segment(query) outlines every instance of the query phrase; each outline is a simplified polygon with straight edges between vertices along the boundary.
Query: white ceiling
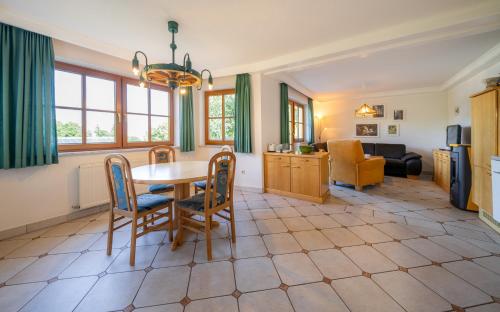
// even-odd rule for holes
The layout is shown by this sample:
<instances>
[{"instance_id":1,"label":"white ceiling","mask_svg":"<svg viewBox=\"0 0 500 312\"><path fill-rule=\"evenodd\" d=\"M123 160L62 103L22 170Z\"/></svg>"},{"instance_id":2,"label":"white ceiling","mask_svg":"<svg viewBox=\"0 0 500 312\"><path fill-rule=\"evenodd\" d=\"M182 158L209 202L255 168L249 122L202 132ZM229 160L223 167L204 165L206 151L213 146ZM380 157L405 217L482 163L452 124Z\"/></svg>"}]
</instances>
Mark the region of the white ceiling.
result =
<instances>
[{"instance_id":1,"label":"white ceiling","mask_svg":"<svg viewBox=\"0 0 500 312\"><path fill-rule=\"evenodd\" d=\"M190 51L194 68L208 67L218 76L255 71L290 74L313 93L323 94L342 91L355 93L361 83L374 90L413 85L427 85L447 78L491 46L491 39L471 36L500 28L500 0L329 0L254 0L250 1L238 0L142 0L79 0L0 0L0 21L48 35L58 39L111 55L130 60L136 50L143 50L152 61L170 62L171 56L169 48L170 38L166 24L172 18L180 23L180 31L177 37L177 63L185 52ZM394 45L393 51L370 53L364 60L348 59L333 63L327 60L356 51L365 51ZM449 44L458 48L453 51L433 42L439 37L454 37L456 41ZM429 69L437 69L435 74L426 77L420 59L432 57L434 53L440 55L424 65ZM443 60L448 64L441 64L443 55L450 53L450 57ZM405 77L419 76L412 82ZM403 65L406 58L413 61ZM413 46L407 49L396 46ZM414 47L417 41L423 45ZM303 70L298 72L296 66Z\"/></svg>"}]
</instances>

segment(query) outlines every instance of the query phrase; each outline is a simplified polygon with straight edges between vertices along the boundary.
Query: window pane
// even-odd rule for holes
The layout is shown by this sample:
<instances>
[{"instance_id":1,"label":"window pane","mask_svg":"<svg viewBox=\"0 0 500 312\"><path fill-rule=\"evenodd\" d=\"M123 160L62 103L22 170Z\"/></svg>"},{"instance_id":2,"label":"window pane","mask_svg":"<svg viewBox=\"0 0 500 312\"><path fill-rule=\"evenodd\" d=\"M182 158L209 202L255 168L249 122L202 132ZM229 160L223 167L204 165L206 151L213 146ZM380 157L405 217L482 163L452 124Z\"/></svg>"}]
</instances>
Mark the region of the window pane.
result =
<instances>
[{"instance_id":1,"label":"window pane","mask_svg":"<svg viewBox=\"0 0 500 312\"><path fill-rule=\"evenodd\" d=\"M209 119L209 139L212 140L222 140L222 119Z\"/></svg>"},{"instance_id":2,"label":"window pane","mask_svg":"<svg viewBox=\"0 0 500 312\"><path fill-rule=\"evenodd\" d=\"M225 121L225 140L233 140L234 136L234 128L235 122L234 118L226 118Z\"/></svg>"},{"instance_id":3,"label":"window pane","mask_svg":"<svg viewBox=\"0 0 500 312\"><path fill-rule=\"evenodd\" d=\"M235 115L235 94L227 94L229 95L224 95L224 111L225 117L231 117Z\"/></svg>"},{"instance_id":4,"label":"window pane","mask_svg":"<svg viewBox=\"0 0 500 312\"><path fill-rule=\"evenodd\" d=\"M55 105L58 106L76 107L78 108L82 107L82 75L56 70L55 73Z\"/></svg>"},{"instance_id":5,"label":"window pane","mask_svg":"<svg viewBox=\"0 0 500 312\"><path fill-rule=\"evenodd\" d=\"M81 110L63 109L56 109L56 114L57 136L58 144L82 144L82 121Z\"/></svg>"},{"instance_id":6,"label":"window pane","mask_svg":"<svg viewBox=\"0 0 500 312\"><path fill-rule=\"evenodd\" d=\"M151 113L155 115L161 115L168 116L169 114L169 93L165 91L155 90L156 89L151 89Z\"/></svg>"},{"instance_id":7,"label":"window pane","mask_svg":"<svg viewBox=\"0 0 500 312\"><path fill-rule=\"evenodd\" d=\"M299 116L298 121L302 123L303 121L303 109L301 106L299 109Z\"/></svg>"},{"instance_id":8,"label":"window pane","mask_svg":"<svg viewBox=\"0 0 500 312\"><path fill-rule=\"evenodd\" d=\"M288 107L288 112L289 120L291 121L293 117L292 114L292 105L289 104Z\"/></svg>"},{"instance_id":9,"label":"window pane","mask_svg":"<svg viewBox=\"0 0 500 312\"><path fill-rule=\"evenodd\" d=\"M161 141L166 142L164 141L169 141L169 121L168 117L158 117L152 116L151 119L151 137L152 141L158 142Z\"/></svg>"},{"instance_id":10,"label":"window pane","mask_svg":"<svg viewBox=\"0 0 500 312\"><path fill-rule=\"evenodd\" d=\"M148 116L128 114L127 117L127 138L128 142L144 142L148 141Z\"/></svg>"},{"instance_id":11,"label":"window pane","mask_svg":"<svg viewBox=\"0 0 500 312\"><path fill-rule=\"evenodd\" d=\"M299 121L299 116L300 108L296 106L295 105L294 115L295 121Z\"/></svg>"},{"instance_id":12,"label":"window pane","mask_svg":"<svg viewBox=\"0 0 500 312\"><path fill-rule=\"evenodd\" d=\"M115 81L86 76L86 104L87 108L92 109L96 109L112 111L116 111L115 98Z\"/></svg>"},{"instance_id":13,"label":"window pane","mask_svg":"<svg viewBox=\"0 0 500 312\"><path fill-rule=\"evenodd\" d=\"M127 112L132 113L141 113L148 114L148 101L147 88L141 88L138 86L127 84Z\"/></svg>"},{"instance_id":14,"label":"window pane","mask_svg":"<svg viewBox=\"0 0 500 312\"><path fill-rule=\"evenodd\" d=\"M209 96L208 117L222 117L222 95L217 95L215 96Z\"/></svg>"},{"instance_id":15,"label":"window pane","mask_svg":"<svg viewBox=\"0 0 500 312\"><path fill-rule=\"evenodd\" d=\"M101 112L87 111L86 119L87 123L86 131L87 143L91 144L94 143L115 143L115 113Z\"/></svg>"},{"instance_id":16,"label":"window pane","mask_svg":"<svg viewBox=\"0 0 500 312\"><path fill-rule=\"evenodd\" d=\"M301 139L305 138L304 137L304 126L301 122L298 126L299 126L299 136L297 136Z\"/></svg>"}]
</instances>

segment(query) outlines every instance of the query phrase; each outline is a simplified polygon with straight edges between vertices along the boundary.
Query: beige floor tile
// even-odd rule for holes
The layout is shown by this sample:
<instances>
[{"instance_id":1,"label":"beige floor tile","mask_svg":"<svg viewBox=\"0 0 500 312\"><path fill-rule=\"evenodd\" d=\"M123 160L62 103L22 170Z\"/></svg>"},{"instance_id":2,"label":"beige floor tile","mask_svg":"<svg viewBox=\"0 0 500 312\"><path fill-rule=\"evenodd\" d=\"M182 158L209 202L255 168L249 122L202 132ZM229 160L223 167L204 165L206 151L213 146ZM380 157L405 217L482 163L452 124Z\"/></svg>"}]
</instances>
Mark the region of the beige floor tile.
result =
<instances>
[{"instance_id":1,"label":"beige floor tile","mask_svg":"<svg viewBox=\"0 0 500 312\"><path fill-rule=\"evenodd\" d=\"M375 273L389 271L398 269L397 265L396 265L387 258L373 248L374 247L367 246L354 246L343 248L342 251L357 265L364 271L370 273Z\"/></svg>"},{"instance_id":2,"label":"beige floor tile","mask_svg":"<svg viewBox=\"0 0 500 312\"><path fill-rule=\"evenodd\" d=\"M66 269L61 273L60 278L68 278L84 276L97 275L105 271L122 251L118 249L115 249L110 256L107 255L105 250L95 251L90 251L83 254L79 257Z\"/></svg>"},{"instance_id":3,"label":"beige floor tile","mask_svg":"<svg viewBox=\"0 0 500 312\"><path fill-rule=\"evenodd\" d=\"M456 275L490 295L497 298L500 298L500 275L493 272L481 266L470 261L460 261L456 262L444 263L442 266L447 270Z\"/></svg>"},{"instance_id":4,"label":"beige floor tile","mask_svg":"<svg viewBox=\"0 0 500 312\"><path fill-rule=\"evenodd\" d=\"M131 238L131 237L130 233L126 232L114 232L113 235L113 239L112 248L117 249L127 246ZM89 250L103 250L107 249L107 240L108 236L107 233L103 235L93 244L93 245L89 247Z\"/></svg>"},{"instance_id":5,"label":"beige floor tile","mask_svg":"<svg viewBox=\"0 0 500 312\"><path fill-rule=\"evenodd\" d=\"M164 245L160 247L156 256L151 266L155 268L186 265L193 261L194 252L195 250L195 243L191 242L185 242L174 251L171 250L171 245Z\"/></svg>"},{"instance_id":6,"label":"beige floor tile","mask_svg":"<svg viewBox=\"0 0 500 312\"><path fill-rule=\"evenodd\" d=\"M418 266L430 265L431 261L425 258L411 249L398 242L385 242L387 243L374 244L373 247L396 264L405 268L417 267Z\"/></svg>"},{"instance_id":7,"label":"beige floor tile","mask_svg":"<svg viewBox=\"0 0 500 312\"><path fill-rule=\"evenodd\" d=\"M35 257L30 257L28 258L24 258L6 259L0 261L0 284L5 282L14 276L19 272L31 264L39 258Z\"/></svg>"},{"instance_id":8,"label":"beige floor tile","mask_svg":"<svg viewBox=\"0 0 500 312\"><path fill-rule=\"evenodd\" d=\"M286 200L282 199L275 199L271 200L267 200L270 207L275 208L281 208L288 207L289 205L289 204Z\"/></svg>"},{"instance_id":9,"label":"beige floor tile","mask_svg":"<svg viewBox=\"0 0 500 312\"><path fill-rule=\"evenodd\" d=\"M325 214L329 214L340 213L345 212L347 206L344 204L339 204L329 203L325 203L327 204L318 205L318 208L324 212Z\"/></svg>"},{"instance_id":10,"label":"beige floor tile","mask_svg":"<svg viewBox=\"0 0 500 312\"><path fill-rule=\"evenodd\" d=\"M190 272L190 268L186 266L179 267L155 269L147 273L147 274L141 286L133 303L137 307L178 302L186 296Z\"/></svg>"},{"instance_id":11,"label":"beige floor tile","mask_svg":"<svg viewBox=\"0 0 500 312\"><path fill-rule=\"evenodd\" d=\"M107 219L105 220L96 220L89 223L84 227L77 232L79 234L101 233L105 233L108 229L109 223Z\"/></svg>"},{"instance_id":12,"label":"beige floor tile","mask_svg":"<svg viewBox=\"0 0 500 312\"><path fill-rule=\"evenodd\" d=\"M359 245L365 244L365 241L364 241L346 228L333 228L331 229L326 229L321 231L325 236L337 246L341 247Z\"/></svg>"},{"instance_id":13,"label":"beige floor tile","mask_svg":"<svg viewBox=\"0 0 500 312\"><path fill-rule=\"evenodd\" d=\"M376 274L371 278L408 312L421 312L444 311L451 310L451 305L446 301L436 294L410 275L400 271L399 271Z\"/></svg>"},{"instance_id":14,"label":"beige floor tile","mask_svg":"<svg viewBox=\"0 0 500 312\"><path fill-rule=\"evenodd\" d=\"M182 312L184 308L183 307L180 303L173 303L175 304L161 305L149 307L139 308L134 309L134 312Z\"/></svg>"},{"instance_id":15,"label":"beige floor tile","mask_svg":"<svg viewBox=\"0 0 500 312\"><path fill-rule=\"evenodd\" d=\"M221 238L225 238L229 237L229 232L228 223L221 223L220 225L212 229L211 234L211 238L214 239ZM203 240L207 239L206 238L205 234L198 234L198 239Z\"/></svg>"},{"instance_id":16,"label":"beige floor tile","mask_svg":"<svg viewBox=\"0 0 500 312\"><path fill-rule=\"evenodd\" d=\"M401 240L406 239L416 238L420 235L410 230L408 226L399 224L397 223L384 223L382 224L374 224L374 227L385 233L395 239Z\"/></svg>"},{"instance_id":17,"label":"beige floor tile","mask_svg":"<svg viewBox=\"0 0 500 312\"><path fill-rule=\"evenodd\" d=\"M259 311L280 312L294 312L293 308L286 294L282 290L278 289L274 289L272 290L268 290L243 294L239 299L240 312L255 312Z\"/></svg>"},{"instance_id":18,"label":"beige floor tile","mask_svg":"<svg viewBox=\"0 0 500 312\"><path fill-rule=\"evenodd\" d=\"M349 311L345 305L339 297L334 291L331 286L324 283L314 283L305 285L293 286L289 288L287 292L294 308L296 312L308 312L313 311L317 312L340 311L348 312Z\"/></svg>"},{"instance_id":19,"label":"beige floor tile","mask_svg":"<svg viewBox=\"0 0 500 312\"><path fill-rule=\"evenodd\" d=\"M466 309L466 312L496 312L500 311L500 303L490 303L492 304L488 304L470 308Z\"/></svg>"},{"instance_id":20,"label":"beige floor tile","mask_svg":"<svg viewBox=\"0 0 500 312\"><path fill-rule=\"evenodd\" d=\"M473 259L474 262L486 268L495 273L500 274L500 257L498 256L491 256L489 257L488 257Z\"/></svg>"},{"instance_id":21,"label":"beige floor tile","mask_svg":"<svg viewBox=\"0 0 500 312\"><path fill-rule=\"evenodd\" d=\"M346 256L339 250L333 249L324 250L312 251L307 254L316 265L324 276L331 279L336 279L350 277L354 276L361 275L362 271Z\"/></svg>"},{"instance_id":22,"label":"beige floor tile","mask_svg":"<svg viewBox=\"0 0 500 312\"><path fill-rule=\"evenodd\" d=\"M265 220L257 220L256 223L260 233L265 234L270 234L287 232L288 230L287 228L284 224L280 219L267 219Z\"/></svg>"},{"instance_id":23,"label":"beige floor tile","mask_svg":"<svg viewBox=\"0 0 500 312\"><path fill-rule=\"evenodd\" d=\"M405 219L411 230L421 235L428 236L434 236L447 234L444 228L441 224L435 222L412 218L405 218Z\"/></svg>"},{"instance_id":24,"label":"beige floor tile","mask_svg":"<svg viewBox=\"0 0 500 312\"><path fill-rule=\"evenodd\" d=\"M76 233L88 224L88 222L72 222L70 223L64 223L56 226L49 229L40 236L42 237L63 236L68 236Z\"/></svg>"},{"instance_id":25,"label":"beige floor tile","mask_svg":"<svg viewBox=\"0 0 500 312\"><path fill-rule=\"evenodd\" d=\"M271 259L266 257L243 259L234 262L234 266L237 289L242 292L247 292L268 289L280 287L281 282L277 272Z\"/></svg>"},{"instance_id":26,"label":"beige floor tile","mask_svg":"<svg viewBox=\"0 0 500 312\"><path fill-rule=\"evenodd\" d=\"M300 214L295 208L291 207L283 207L279 208L273 208L274 211L278 217L283 218L299 217L301 216Z\"/></svg>"},{"instance_id":27,"label":"beige floor tile","mask_svg":"<svg viewBox=\"0 0 500 312\"><path fill-rule=\"evenodd\" d=\"M253 216L251 214L249 210L235 210L235 221L239 221L252 220Z\"/></svg>"},{"instance_id":28,"label":"beige floor tile","mask_svg":"<svg viewBox=\"0 0 500 312\"><path fill-rule=\"evenodd\" d=\"M57 246L53 249L49 251L49 254L69 253L72 252L81 252L87 249L99 239L102 234L96 233L94 234L87 234L75 235L70 237L66 240Z\"/></svg>"},{"instance_id":29,"label":"beige floor tile","mask_svg":"<svg viewBox=\"0 0 500 312\"><path fill-rule=\"evenodd\" d=\"M383 242L392 241L393 239L389 236L378 230L374 227L370 225L363 225L361 226L357 226L349 227L348 229L359 237L365 241L369 243L379 243Z\"/></svg>"},{"instance_id":30,"label":"beige floor tile","mask_svg":"<svg viewBox=\"0 0 500 312\"><path fill-rule=\"evenodd\" d=\"M231 248L233 257L237 259L253 257L265 256L268 252L267 248L265 246L263 239L259 236L247 236L243 237L238 237L235 244L234 242Z\"/></svg>"},{"instance_id":31,"label":"beige floor tile","mask_svg":"<svg viewBox=\"0 0 500 312\"><path fill-rule=\"evenodd\" d=\"M302 206L295 206L294 208L303 216L311 216L322 215L324 214L323 211L318 208L318 207L310 205L304 205Z\"/></svg>"},{"instance_id":32,"label":"beige floor tile","mask_svg":"<svg viewBox=\"0 0 500 312\"><path fill-rule=\"evenodd\" d=\"M306 217L306 220L311 223L312 225L318 229L324 229L340 227L341 225L332 218L328 216L324 215L320 215L322 216L310 216Z\"/></svg>"},{"instance_id":33,"label":"beige floor tile","mask_svg":"<svg viewBox=\"0 0 500 312\"><path fill-rule=\"evenodd\" d=\"M13 237L7 239L8 241L15 240L29 240L40 237L44 233L48 230L48 228L44 228L39 230L29 232L24 234Z\"/></svg>"},{"instance_id":34,"label":"beige floor tile","mask_svg":"<svg viewBox=\"0 0 500 312\"><path fill-rule=\"evenodd\" d=\"M130 267L130 249L128 248L123 250L107 270L108 273L112 273L129 271L138 270L142 270L151 265L157 253L159 246L140 246L136 248L135 265Z\"/></svg>"},{"instance_id":35,"label":"beige floor tile","mask_svg":"<svg viewBox=\"0 0 500 312\"><path fill-rule=\"evenodd\" d=\"M352 214L344 213L336 213L338 214L333 214L330 216L336 220L336 221L342 225L347 226L352 226L363 225L366 223L365 222L358 218L351 215Z\"/></svg>"},{"instance_id":36,"label":"beige floor tile","mask_svg":"<svg viewBox=\"0 0 500 312\"><path fill-rule=\"evenodd\" d=\"M383 218L377 217L379 216L370 215L363 213L352 213L352 215L358 218L367 223L371 224L375 224L386 223L390 221L390 220Z\"/></svg>"},{"instance_id":37,"label":"beige floor tile","mask_svg":"<svg viewBox=\"0 0 500 312\"><path fill-rule=\"evenodd\" d=\"M344 302L352 312L366 312L364 311L377 312L404 311L400 306L370 279L362 276L358 277L353 277L345 279L336 280L332 282L332 285Z\"/></svg>"},{"instance_id":38,"label":"beige floor tile","mask_svg":"<svg viewBox=\"0 0 500 312\"><path fill-rule=\"evenodd\" d=\"M28 304L23 307L22 312L35 311L44 311L59 312L66 311L71 312L83 298L98 279L95 275L91 277L84 277L60 280L51 283L33 298Z\"/></svg>"},{"instance_id":39,"label":"beige floor tile","mask_svg":"<svg viewBox=\"0 0 500 312\"><path fill-rule=\"evenodd\" d=\"M465 238L464 241L466 241L482 249L492 253L500 254L500 244L499 244L492 242L487 242L478 240L470 239Z\"/></svg>"},{"instance_id":40,"label":"beige floor tile","mask_svg":"<svg viewBox=\"0 0 500 312\"><path fill-rule=\"evenodd\" d=\"M463 259L460 256L445 248L438 245L431 241L427 239L417 238L418 239L403 240L402 243L407 246L414 250L420 254L433 261L441 263L442 262L446 262L459 260Z\"/></svg>"},{"instance_id":41,"label":"beige floor tile","mask_svg":"<svg viewBox=\"0 0 500 312\"><path fill-rule=\"evenodd\" d=\"M17 285L12 286L0 287L0 305L2 312L16 312L32 298L46 286L46 283L31 283L27 284Z\"/></svg>"},{"instance_id":42,"label":"beige floor tile","mask_svg":"<svg viewBox=\"0 0 500 312\"><path fill-rule=\"evenodd\" d=\"M302 247L303 249L310 250L314 250L334 248L335 247L320 231L316 230L309 231L293 232L293 235L298 242Z\"/></svg>"},{"instance_id":43,"label":"beige floor tile","mask_svg":"<svg viewBox=\"0 0 500 312\"><path fill-rule=\"evenodd\" d=\"M253 221L237 221L239 222L235 222L235 226L236 236L245 236L258 235L259 233L258 229L255 222Z\"/></svg>"},{"instance_id":44,"label":"beige floor tile","mask_svg":"<svg viewBox=\"0 0 500 312\"><path fill-rule=\"evenodd\" d=\"M198 264L192 268L191 276L189 285L188 294L189 298L194 299L202 299L210 297L228 295L232 293L235 289L235 283L232 263L228 261L221 261L219 262L214 262Z\"/></svg>"},{"instance_id":45,"label":"beige floor tile","mask_svg":"<svg viewBox=\"0 0 500 312\"><path fill-rule=\"evenodd\" d=\"M293 218L283 218L282 220L290 231L301 231L314 230L315 228L314 226L303 217L295 217Z\"/></svg>"},{"instance_id":46,"label":"beige floor tile","mask_svg":"<svg viewBox=\"0 0 500 312\"><path fill-rule=\"evenodd\" d=\"M69 266L80 254L78 253L74 253L70 254L49 255L39 259L7 281L8 285L31 282L46 281L58 276L61 272Z\"/></svg>"},{"instance_id":47,"label":"beige floor tile","mask_svg":"<svg viewBox=\"0 0 500 312\"><path fill-rule=\"evenodd\" d=\"M48 238L39 238L31 241L16 249L12 252L5 257L7 258L15 258L24 257L39 256L47 253L61 243L67 239L67 237L52 237Z\"/></svg>"},{"instance_id":48,"label":"beige floor tile","mask_svg":"<svg viewBox=\"0 0 500 312\"><path fill-rule=\"evenodd\" d=\"M31 242L31 239L21 239L19 240L10 240L0 241L0 258L2 258L9 254L16 249L21 247L22 246Z\"/></svg>"},{"instance_id":49,"label":"beige floor tile","mask_svg":"<svg viewBox=\"0 0 500 312\"><path fill-rule=\"evenodd\" d=\"M403 223L405 223L405 218L394 214L382 211L374 211L374 217L375 217L386 220L390 222Z\"/></svg>"},{"instance_id":50,"label":"beige floor tile","mask_svg":"<svg viewBox=\"0 0 500 312\"><path fill-rule=\"evenodd\" d=\"M247 204L249 209L253 210L258 209L265 209L270 208L268 203L264 200L252 200L248 201L247 199Z\"/></svg>"},{"instance_id":51,"label":"beige floor tile","mask_svg":"<svg viewBox=\"0 0 500 312\"><path fill-rule=\"evenodd\" d=\"M192 302L186 306L185 312L205 312L209 311L214 312L238 312L238 304L236 299L232 296L226 296L220 297L198 300Z\"/></svg>"},{"instance_id":52,"label":"beige floor tile","mask_svg":"<svg viewBox=\"0 0 500 312\"><path fill-rule=\"evenodd\" d=\"M211 239L212 247L212 261L223 260L229 259L231 256L231 249L230 244L231 244L229 239ZM206 241L200 241L196 243L196 247L194 257L194 262L201 263L208 262L206 251Z\"/></svg>"},{"instance_id":53,"label":"beige floor tile","mask_svg":"<svg viewBox=\"0 0 500 312\"><path fill-rule=\"evenodd\" d=\"M435 221L442 222L454 221L457 220L456 218L445 215L440 213L436 211L430 210L423 210L415 212L427 218L431 219Z\"/></svg>"},{"instance_id":54,"label":"beige floor tile","mask_svg":"<svg viewBox=\"0 0 500 312\"><path fill-rule=\"evenodd\" d=\"M253 215L254 219L259 220L270 219L277 218L277 216L272 209L254 209L256 210L251 210L251 214Z\"/></svg>"},{"instance_id":55,"label":"beige floor tile","mask_svg":"<svg viewBox=\"0 0 500 312\"><path fill-rule=\"evenodd\" d=\"M449 302L463 308L481 304L491 302L491 297L487 295L458 277L450 273L443 268L435 266L427 266L408 270L410 274Z\"/></svg>"},{"instance_id":56,"label":"beige floor tile","mask_svg":"<svg viewBox=\"0 0 500 312\"><path fill-rule=\"evenodd\" d=\"M324 278L315 266L313 262L303 253L295 253L293 254L278 255L273 257L273 261L280 277L283 282L289 286L320 281Z\"/></svg>"},{"instance_id":57,"label":"beige floor tile","mask_svg":"<svg viewBox=\"0 0 500 312\"><path fill-rule=\"evenodd\" d=\"M491 241L489 237L484 233L483 232L465 229L458 227L444 224L443 227L446 229L447 233L456 236L463 238L467 238L480 240L485 241Z\"/></svg>"},{"instance_id":58,"label":"beige floor tile","mask_svg":"<svg viewBox=\"0 0 500 312\"><path fill-rule=\"evenodd\" d=\"M164 241L165 237L167 236L167 232L165 231L154 231L156 232L151 232L146 234L146 235L139 237L136 241L136 246L137 246L157 245ZM127 246L130 247L130 240ZM116 232L114 233L118 233L120 232Z\"/></svg>"},{"instance_id":59,"label":"beige floor tile","mask_svg":"<svg viewBox=\"0 0 500 312\"><path fill-rule=\"evenodd\" d=\"M430 237L429 239L434 242L462 256L470 258L482 257L492 255L489 253L482 249L462 240L452 236L447 235L445 236L438 236Z\"/></svg>"},{"instance_id":60,"label":"beige floor tile","mask_svg":"<svg viewBox=\"0 0 500 312\"><path fill-rule=\"evenodd\" d=\"M301 247L292 235L288 233L281 233L277 234L264 235L263 238L264 242L267 248L271 254L280 254L296 252L301 251Z\"/></svg>"},{"instance_id":61,"label":"beige floor tile","mask_svg":"<svg viewBox=\"0 0 500 312\"><path fill-rule=\"evenodd\" d=\"M112 274L108 274L98 280L98 281L78 306L75 311L79 312L90 311L88 312L122 310L132 302L146 274L144 271L134 271Z\"/></svg>"}]
</instances>

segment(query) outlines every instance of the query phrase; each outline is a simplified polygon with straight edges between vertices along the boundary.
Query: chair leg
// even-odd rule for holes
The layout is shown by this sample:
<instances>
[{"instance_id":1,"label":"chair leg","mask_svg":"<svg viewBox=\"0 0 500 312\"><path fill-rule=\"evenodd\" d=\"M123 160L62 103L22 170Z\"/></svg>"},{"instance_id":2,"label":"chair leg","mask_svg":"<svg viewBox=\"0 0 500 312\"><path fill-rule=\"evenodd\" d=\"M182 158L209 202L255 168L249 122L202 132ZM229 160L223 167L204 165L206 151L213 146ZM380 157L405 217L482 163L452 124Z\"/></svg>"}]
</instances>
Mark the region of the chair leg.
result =
<instances>
[{"instance_id":1,"label":"chair leg","mask_svg":"<svg viewBox=\"0 0 500 312\"><path fill-rule=\"evenodd\" d=\"M174 226L173 222L174 222L172 217L173 215L173 211L172 213L173 207L172 203L171 202L168 208L168 211L167 216L169 220L168 227L169 237L169 241L172 242L173 240L173 230Z\"/></svg>"},{"instance_id":2,"label":"chair leg","mask_svg":"<svg viewBox=\"0 0 500 312\"><path fill-rule=\"evenodd\" d=\"M233 204L231 202L230 209L230 214L231 232L231 239L234 244L236 242L235 227L235 220Z\"/></svg>"},{"instance_id":3,"label":"chair leg","mask_svg":"<svg viewBox=\"0 0 500 312\"><path fill-rule=\"evenodd\" d=\"M196 195L197 193L198 195L198 187L195 185L194 190Z\"/></svg>"},{"instance_id":4,"label":"chair leg","mask_svg":"<svg viewBox=\"0 0 500 312\"><path fill-rule=\"evenodd\" d=\"M175 220L177 224L177 232L173 243L172 244L171 249L172 251L176 250L177 247L181 245L183 232L182 215L182 210L176 208L175 211Z\"/></svg>"},{"instance_id":5,"label":"chair leg","mask_svg":"<svg viewBox=\"0 0 500 312\"><path fill-rule=\"evenodd\" d=\"M335 180L333 180L333 184L336 185L337 183L337 181Z\"/></svg>"},{"instance_id":6,"label":"chair leg","mask_svg":"<svg viewBox=\"0 0 500 312\"><path fill-rule=\"evenodd\" d=\"M211 223L212 219L211 216L206 218L205 219L205 230L206 242L207 260L210 261L212 260L212 253L211 234Z\"/></svg>"},{"instance_id":7,"label":"chair leg","mask_svg":"<svg viewBox=\"0 0 500 312\"><path fill-rule=\"evenodd\" d=\"M114 214L112 209L110 210L109 221L108 231L107 250L107 255L111 255L112 250L113 238L114 219Z\"/></svg>"},{"instance_id":8,"label":"chair leg","mask_svg":"<svg viewBox=\"0 0 500 312\"><path fill-rule=\"evenodd\" d=\"M143 230L146 231L147 229L147 218L148 216L146 215L144 216L143 217ZM154 218L154 215L153 216Z\"/></svg>"},{"instance_id":9,"label":"chair leg","mask_svg":"<svg viewBox=\"0 0 500 312\"><path fill-rule=\"evenodd\" d=\"M137 229L137 219L135 218L133 218L132 225L131 234L131 238L130 257L130 265L133 266L135 265L135 257L136 249Z\"/></svg>"}]
</instances>

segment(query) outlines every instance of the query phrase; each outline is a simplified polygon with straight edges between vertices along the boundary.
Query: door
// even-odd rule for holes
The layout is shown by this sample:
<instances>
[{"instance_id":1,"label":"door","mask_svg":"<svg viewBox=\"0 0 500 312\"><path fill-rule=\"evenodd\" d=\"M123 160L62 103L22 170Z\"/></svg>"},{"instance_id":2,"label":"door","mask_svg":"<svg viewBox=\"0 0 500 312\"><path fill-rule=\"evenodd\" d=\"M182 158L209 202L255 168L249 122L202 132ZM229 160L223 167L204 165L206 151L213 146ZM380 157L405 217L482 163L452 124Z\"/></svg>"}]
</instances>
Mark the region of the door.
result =
<instances>
[{"instance_id":1,"label":"door","mask_svg":"<svg viewBox=\"0 0 500 312\"><path fill-rule=\"evenodd\" d=\"M278 190L283 191L290 192L290 164L285 161L278 161L266 158L265 165L265 174L266 188Z\"/></svg>"}]
</instances>

